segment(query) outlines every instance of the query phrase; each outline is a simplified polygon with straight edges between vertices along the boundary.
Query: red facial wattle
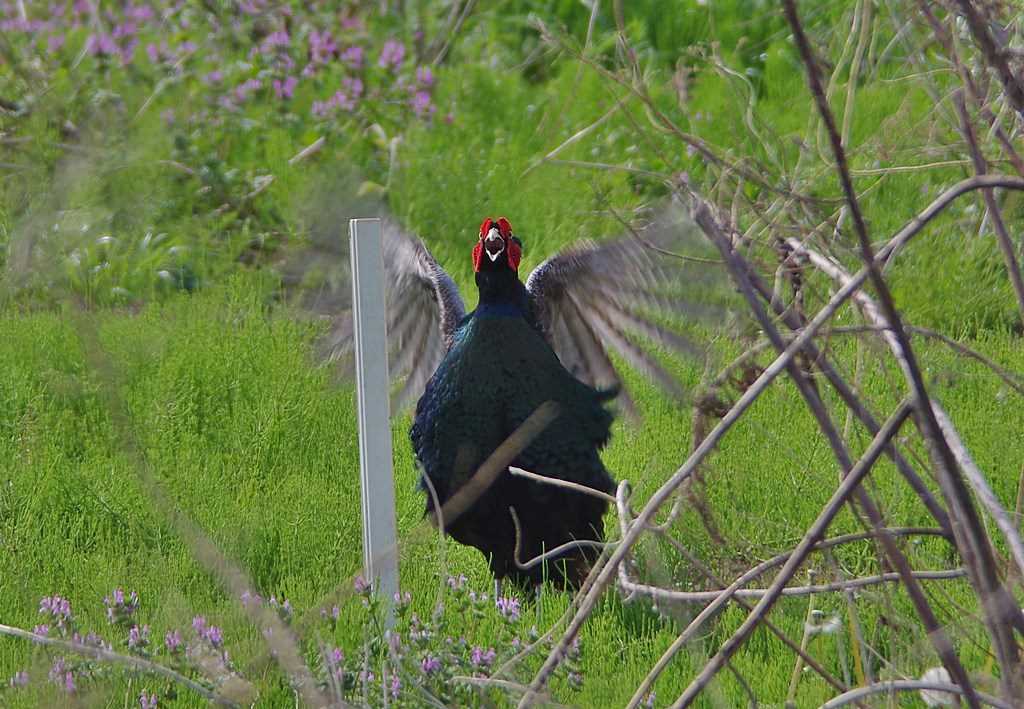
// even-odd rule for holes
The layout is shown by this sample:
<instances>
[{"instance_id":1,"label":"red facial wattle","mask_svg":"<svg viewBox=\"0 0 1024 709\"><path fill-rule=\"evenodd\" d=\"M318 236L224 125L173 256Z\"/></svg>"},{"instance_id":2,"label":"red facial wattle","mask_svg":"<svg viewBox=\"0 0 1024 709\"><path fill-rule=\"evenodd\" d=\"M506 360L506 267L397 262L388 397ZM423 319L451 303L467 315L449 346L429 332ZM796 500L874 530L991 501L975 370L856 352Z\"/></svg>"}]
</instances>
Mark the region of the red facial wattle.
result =
<instances>
[{"instance_id":1,"label":"red facial wattle","mask_svg":"<svg viewBox=\"0 0 1024 709\"><path fill-rule=\"evenodd\" d=\"M510 222L504 216L494 220L488 217L481 223L478 241L472 252L474 271L479 272L485 255L493 261L504 254L506 262L511 269L518 270L521 257L521 243L513 236ZM492 230L497 230L502 242L500 251L496 249L488 249L486 243ZM489 242L492 246L497 238L490 238Z\"/></svg>"}]
</instances>

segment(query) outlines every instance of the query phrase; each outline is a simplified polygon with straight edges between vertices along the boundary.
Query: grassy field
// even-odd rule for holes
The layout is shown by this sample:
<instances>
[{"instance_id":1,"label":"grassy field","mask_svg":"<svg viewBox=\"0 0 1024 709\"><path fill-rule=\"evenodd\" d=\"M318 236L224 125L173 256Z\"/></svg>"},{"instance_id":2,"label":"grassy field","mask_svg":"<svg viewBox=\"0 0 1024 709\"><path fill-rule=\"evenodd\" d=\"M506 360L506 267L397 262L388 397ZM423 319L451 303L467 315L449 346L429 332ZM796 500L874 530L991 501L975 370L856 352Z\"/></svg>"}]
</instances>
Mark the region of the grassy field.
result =
<instances>
[{"instance_id":1,"label":"grassy field","mask_svg":"<svg viewBox=\"0 0 1024 709\"><path fill-rule=\"evenodd\" d=\"M581 3L481 3L428 81L414 55L420 29L427 44L443 34L444 13L309 10L209 13L200 2L135 20L139 44L130 58L122 35L110 51L95 50L99 30L70 7L44 27L13 28L1 41L0 96L17 105L0 115L0 298L0 623L30 629L42 622L39 599L56 593L70 600L77 629L126 648L128 626L109 624L103 600L117 587L137 591L141 604L132 621L151 628L152 642L136 652L173 665L163 640L171 630L192 638L195 615L219 626L233 667L255 685L259 706L293 706L295 692L264 655L264 642L233 594L199 562L172 520L183 512L250 576L253 594L289 601L312 667L325 647L344 650L350 701L364 700L358 673L373 639L364 605L351 587L361 564L356 429L352 386L314 354L322 323L282 296L282 274L303 263L302 289L337 280L337 260L317 260L315 249L342 237L358 193L384 202L472 294L470 250L481 216L506 213L526 242L525 269L578 238L603 238L622 231L614 217L665 194L655 173L687 172L698 185L710 179L707 166L668 135L647 129L645 113L623 88L570 56L544 48L529 12L582 45L590 14ZM628 8L628 27L662 111L730 157L751 155L777 165L793 164L815 139L809 95L780 13L759 3L647 2ZM706 468L707 500L722 539L711 538L697 513L686 509L672 532L689 550L726 577L795 544L835 487L838 466L791 383L780 379L731 433ZM442 543L424 522L405 411L393 421L402 585L412 596L401 627L408 637L412 612L429 619L440 596L446 601L433 644L409 642L399 701L421 706L428 693L449 704L507 704L510 693L471 695L449 678L466 668L424 669L444 637L497 652L498 662L562 616L571 598L548 588L539 600L523 598L518 621L445 588L462 573L476 594L492 592L486 564L476 551ZM876 168L943 161L921 148L926 140L945 146L951 130L897 43L891 16L880 17L850 117L851 157L873 236L885 239L944 187L966 175L962 163L875 176ZM968 200L923 232L890 271L898 307L910 323L939 329L1014 371L1024 371L1019 319L992 234L978 235L978 203ZM622 705L696 608L657 608L608 595L584 628L577 659L551 683L554 701L583 707ZM927 378L1003 502L1012 508L1024 458L1024 407L990 370L932 341L916 340ZM7 636L0 640L0 705L29 706L75 701L102 706L134 705L141 691L158 693L161 706L200 706L198 696L147 676L76 666L74 695L51 677L56 654ZM644 425L618 423L604 462L644 499L684 460L690 448L691 411L632 375ZM937 661L902 592L872 588L857 594L857 611L885 661L875 660L876 676L918 675ZM900 373L882 359L878 341L835 335L829 353L882 417L898 403ZM794 656L763 628L742 649L732 664L764 704L780 706L789 694ZM987 640L971 620L973 601L965 580L937 582L927 587L970 672L990 671ZM670 703L745 616L733 606L676 660L655 686L657 707ZM749 344L757 329L737 315L729 324L701 321L685 326L708 345L709 371L718 371ZM893 525L929 525L927 515L887 462L872 475L871 489ZM808 2L807 18L832 60L842 53L853 4ZM647 574L687 589L708 586L675 552L650 544L641 551ZM850 671L850 639L845 628L811 638L809 649L836 677ZM627 106L557 157L631 170L537 163L546 154L618 102ZM359 68L338 50L312 73L312 28L331 29L339 46L365 48ZM950 568L958 563L944 542L924 541L906 546L916 568ZM876 551L866 543L839 549L834 559L850 576L877 573ZM736 675L723 672L701 706L739 706L747 701ZM771 619L799 641L809 606L804 598L782 601ZM615 63L614 22L602 10L590 44L599 65ZM817 676L803 673L795 706L816 706L836 693ZM700 387L706 363L680 360L671 365L691 391ZM846 623L846 602L839 595L814 597L815 608ZM683 102L670 79L681 56L695 69ZM736 302L720 273L704 294L711 302ZM805 190L835 196L835 179L824 170ZM531 656L509 676L527 683L542 659ZM848 76L838 76L833 107L844 112ZM384 59L386 41L401 42L407 53L399 62ZM173 500L173 510L154 504L150 478ZM305 161L289 160L321 136L325 147ZM353 108L315 106L341 90ZM830 533L860 530L845 510ZM828 283L810 280L811 303L828 296ZM908 440L907 450L926 472L924 446ZM1005 216L1019 226L1023 204L1010 200ZM317 617L324 602L340 607L337 621ZM28 671L28 687L5 686L18 671ZM291 96L273 85L299 75ZM813 568L831 579L833 566L820 557ZM837 399L827 399L840 425L846 416ZM267 40L286 27L290 44ZM846 310L836 324L860 322ZM343 79L362 80L360 96Z\"/></svg>"}]
</instances>

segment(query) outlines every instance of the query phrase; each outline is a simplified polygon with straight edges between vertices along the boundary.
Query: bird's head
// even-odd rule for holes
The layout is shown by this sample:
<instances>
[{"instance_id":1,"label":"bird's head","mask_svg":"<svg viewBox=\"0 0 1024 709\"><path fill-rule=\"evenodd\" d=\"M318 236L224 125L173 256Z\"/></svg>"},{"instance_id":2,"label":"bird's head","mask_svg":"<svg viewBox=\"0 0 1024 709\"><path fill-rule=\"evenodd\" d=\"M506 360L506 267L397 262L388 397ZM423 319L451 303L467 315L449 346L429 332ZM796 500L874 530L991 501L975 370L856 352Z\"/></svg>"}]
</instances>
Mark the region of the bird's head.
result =
<instances>
[{"instance_id":1,"label":"bird's head","mask_svg":"<svg viewBox=\"0 0 1024 709\"><path fill-rule=\"evenodd\" d=\"M522 250L522 242L513 235L511 225L506 218L501 217L497 219L487 218L480 225L479 239L473 250L473 258L474 270L478 273L482 271L494 271L507 270L518 271Z\"/></svg>"}]
</instances>

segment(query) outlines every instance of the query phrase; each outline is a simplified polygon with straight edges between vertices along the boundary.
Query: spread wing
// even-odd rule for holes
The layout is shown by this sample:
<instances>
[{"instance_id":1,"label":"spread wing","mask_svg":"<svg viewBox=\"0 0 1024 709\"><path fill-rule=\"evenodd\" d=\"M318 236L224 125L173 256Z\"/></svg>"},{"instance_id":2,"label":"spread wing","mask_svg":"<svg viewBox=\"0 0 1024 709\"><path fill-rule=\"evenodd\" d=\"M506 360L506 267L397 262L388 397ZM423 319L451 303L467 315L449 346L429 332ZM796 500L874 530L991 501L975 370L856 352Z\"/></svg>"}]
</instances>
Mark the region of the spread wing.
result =
<instances>
[{"instance_id":1,"label":"spread wing","mask_svg":"<svg viewBox=\"0 0 1024 709\"><path fill-rule=\"evenodd\" d=\"M703 356L703 352L686 338L657 322L658 316L691 312L698 307L666 294L670 279L658 251L695 233L692 223L677 205L671 205L638 232L599 244L587 242L576 244L541 263L529 276L526 287L531 296L534 317L564 366L579 379L594 387L618 389L620 402L628 414L636 415L635 405L611 359L614 352L677 399L684 398L683 388L674 376L636 341L637 336L684 355Z\"/></svg>"},{"instance_id":2,"label":"spread wing","mask_svg":"<svg viewBox=\"0 0 1024 709\"><path fill-rule=\"evenodd\" d=\"M382 221L382 241L385 278L389 372L393 380L405 379L402 385L392 398L392 412L398 412L419 396L449 347L456 329L465 314L464 304L455 282L437 262L421 240L405 233L390 218ZM350 269L346 247L333 254L322 250L311 258L307 251L307 259L331 272L332 278L306 294L304 305L315 312L330 313L331 327L319 344L322 356L348 367L354 352ZM335 238L336 243L348 241Z\"/></svg>"}]
</instances>

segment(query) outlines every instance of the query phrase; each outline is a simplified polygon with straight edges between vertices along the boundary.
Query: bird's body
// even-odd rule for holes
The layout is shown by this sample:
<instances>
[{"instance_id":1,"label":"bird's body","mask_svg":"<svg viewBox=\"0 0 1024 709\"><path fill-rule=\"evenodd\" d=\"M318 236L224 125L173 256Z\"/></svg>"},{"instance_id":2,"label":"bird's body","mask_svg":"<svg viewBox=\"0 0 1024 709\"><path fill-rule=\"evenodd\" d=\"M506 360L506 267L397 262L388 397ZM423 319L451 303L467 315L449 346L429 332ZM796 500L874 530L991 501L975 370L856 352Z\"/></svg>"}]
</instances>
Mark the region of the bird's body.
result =
<instances>
[{"instance_id":1,"label":"bird's body","mask_svg":"<svg viewBox=\"0 0 1024 709\"><path fill-rule=\"evenodd\" d=\"M564 368L534 320L530 295L512 270L480 273L481 303L458 327L449 350L425 387L410 434L415 452L442 506L471 478L483 462L539 407L549 400L557 405L557 416L514 460L512 465L545 476L579 483L610 493L614 485L597 452L609 439L612 416L603 404L616 392L601 392L579 381ZM520 563L572 540L603 540L603 518L608 502L585 494L514 476L506 468L466 511L451 521L443 520L447 532L457 540L482 550L497 580L508 577L520 583L538 583L545 578L578 586L597 553L592 547L580 546L559 557L561 562L522 570L515 563L515 530L510 507L516 510L521 525ZM428 514L437 513L428 495Z\"/></svg>"},{"instance_id":2,"label":"bird's body","mask_svg":"<svg viewBox=\"0 0 1024 709\"><path fill-rule=\"evenodd\" d=\"M650 258L648 245L688 231L688 223L669 210L666 218L648 225L642 241L629 237L601 244L579 243L543 261L524 282L518 275L522 244L506 219L485 219L472 253L480 304L468 316L457 286L419 239L403 234L394 223L385 222L384 239L391 374L405 381L391 401L395 412L419 396L410 435L427 495L427 510L453 538L484 553L496 578L532 585L546 579L578 587L597 555L596 544L570 545L550 563L523 569L519 564L571 541L602 542L606 499L514 475L505 467L486 486L474 475L489 456L541 406L552 401L558 413L513 459L511 465L542 476L578 483L610 494L614 484L598 453L609 440L613 414L605 407L612 399L630 415L636 409L610 356L610 349L677 397L682 392L676 379L630 337L638 335L681 353L692 354L696 348L649 317L646 311L670 312L676 304L658 291L665 281ZM333 358L351 353L351 315L341 314L325 343ZM444 507L462 489L461 499L473 498L455 514L438 516L433 494ZM514 509L521 527L520 551L516 557L516 530L510 508Z\"/></svg>"}]
</instances>

